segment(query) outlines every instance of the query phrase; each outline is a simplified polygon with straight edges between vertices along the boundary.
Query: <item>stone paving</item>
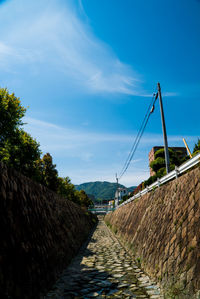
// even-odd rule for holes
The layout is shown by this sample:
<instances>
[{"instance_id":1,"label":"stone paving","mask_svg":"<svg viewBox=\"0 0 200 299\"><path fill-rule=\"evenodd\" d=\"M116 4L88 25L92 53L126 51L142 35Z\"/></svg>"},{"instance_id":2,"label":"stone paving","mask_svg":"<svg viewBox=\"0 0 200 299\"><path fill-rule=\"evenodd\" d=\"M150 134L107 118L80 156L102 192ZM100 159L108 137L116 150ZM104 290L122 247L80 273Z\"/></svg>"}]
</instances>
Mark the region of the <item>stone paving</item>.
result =
<instances>
[{"instance_id":1,"label":"stone paving","mask_svg":"<svg viewBox=\"0 0 200 299\"><path fill-rule=\"evenodd\" d=\"M52 298L61 298L66 299L77 298L139 298L163 299L159 287L150 280L137 266L133 259L122 246L105 224L101 218L87 245L82 248L77 256L73 260L71 264L63 272L61 276L48 294L43 299Z\"/></svg>"}]
</instances>

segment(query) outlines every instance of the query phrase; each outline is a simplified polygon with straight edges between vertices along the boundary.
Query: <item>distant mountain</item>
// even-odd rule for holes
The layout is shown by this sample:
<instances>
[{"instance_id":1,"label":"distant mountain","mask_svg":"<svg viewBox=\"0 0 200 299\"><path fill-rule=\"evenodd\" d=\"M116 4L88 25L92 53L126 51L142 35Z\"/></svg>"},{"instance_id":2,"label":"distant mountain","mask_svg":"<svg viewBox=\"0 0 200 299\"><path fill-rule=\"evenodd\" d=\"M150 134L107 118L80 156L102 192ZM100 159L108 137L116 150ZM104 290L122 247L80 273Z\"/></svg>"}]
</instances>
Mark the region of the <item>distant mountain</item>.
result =
<instances>
[{"instance_id":1,"label":"distant mountain","mask_svg":"<svg viewBox=\"0 0 200 299\"><path fill-rule=\"evenodd\" d=\"M102 199L113 199L115 194L116 188L117 188L117 183L112 183L104 181L104 182L97 181L95 182L89 182L78 185L74 185L77 190L84 190L87 194L92 195L97 199L101 198ZM128 192L132 192L136 187L135 186L127 188ZM121 187L126 187L123 185L119 184L118 186Z\"/></svg>"}]
</instances>

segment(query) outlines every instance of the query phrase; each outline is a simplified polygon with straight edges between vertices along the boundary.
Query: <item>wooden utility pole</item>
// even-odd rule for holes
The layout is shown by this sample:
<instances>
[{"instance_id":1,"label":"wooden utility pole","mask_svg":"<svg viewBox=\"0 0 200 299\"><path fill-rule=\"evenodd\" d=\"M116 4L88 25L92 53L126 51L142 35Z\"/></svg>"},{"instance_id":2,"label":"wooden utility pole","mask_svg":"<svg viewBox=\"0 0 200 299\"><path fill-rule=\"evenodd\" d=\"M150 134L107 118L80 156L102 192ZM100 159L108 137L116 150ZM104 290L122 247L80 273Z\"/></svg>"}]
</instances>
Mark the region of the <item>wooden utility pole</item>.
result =
<instances>
[{"instance_id":1,"label":"wooden utility pole","mask_svg":"<svg viewBox=\"0 0 200 299\"><path fill-rule=\"evenodd\" d=\"M162 99L160 83L157 83L158 92L160 107L161 115L162 125L164 141L164 149L165 155L166 169L167 174L168 172L169 174L170 170L169 164L170 166L169 157L168 144L167 137L165 121L163 108Z\"/></svg>"}]
</instances>

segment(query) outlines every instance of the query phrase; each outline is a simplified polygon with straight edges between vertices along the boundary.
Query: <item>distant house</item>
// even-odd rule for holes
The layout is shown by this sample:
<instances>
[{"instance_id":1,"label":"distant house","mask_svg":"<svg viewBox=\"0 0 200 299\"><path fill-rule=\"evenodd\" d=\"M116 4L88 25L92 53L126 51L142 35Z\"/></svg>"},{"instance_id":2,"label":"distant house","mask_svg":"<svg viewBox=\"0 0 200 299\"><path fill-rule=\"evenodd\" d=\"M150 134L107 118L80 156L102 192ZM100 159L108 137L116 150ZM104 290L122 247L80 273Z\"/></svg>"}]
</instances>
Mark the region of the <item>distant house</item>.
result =
<instances>
[{"instance_id":1,"label":"distant house","mask_svg":"<svg viewBox=\"0 0 200 299\"><path fill-rule=\"evenodd\" d=\"M115 200L110 200L108 203L109 206L112 207L113 207L114 201Z\"/></svg>"},{"instance_id":2,"label":"distant house","mask_svg":"<svg viewBox=\"0 0 200 299\"><path fill-rule=\"evenodd\" d=\"M118 206L119 202L124 198L122 197L128 194L128 193L126 188L118 188L115 193L115 206Z\"/></svg>"},{"instance_id":3,"label":"distant house","mask_svg":"<svg viewBox=\"0 0 200 299\"><path fill-rule=\"evenodd\" d=\"M154 147L153 147L149 153L149 164L153 161L155 160L155 155L156 151L157 151L164 148L163 146L156 146ZM187 151L185 147L168 147L171 149L176 152L179 152L182 158L183 157L187 156ZM155 173L150 167L150 176L151 176L155 175Z\"/></svg>"}]
</instances>

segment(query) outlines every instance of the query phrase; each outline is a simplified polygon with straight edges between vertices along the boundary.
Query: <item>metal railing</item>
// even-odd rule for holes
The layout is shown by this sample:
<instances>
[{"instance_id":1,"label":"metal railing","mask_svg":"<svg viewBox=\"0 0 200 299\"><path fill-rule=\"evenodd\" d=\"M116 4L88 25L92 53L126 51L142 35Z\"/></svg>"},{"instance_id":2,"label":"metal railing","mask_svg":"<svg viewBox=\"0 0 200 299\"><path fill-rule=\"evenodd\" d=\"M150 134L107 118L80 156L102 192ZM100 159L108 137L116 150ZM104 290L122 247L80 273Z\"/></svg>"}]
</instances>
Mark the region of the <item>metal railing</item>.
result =
<instances>
[{"instance_id":1,"label":"metal railing","mask_svg":"<svg viewBox=\"0 0 200 299\"><path fill-rule=\"evenodd\" d=\"M174 178L176 178L181 174L193 167L199 163L200 163L200 153L198 153L198 154L178 167L176 166L174 170L170 172L166 175L159 179L158 180L141 191L137 193L137 194L125 201L116 208L118 208L142 196L150 191L163 184Z\"/></svg>"},{"instance_id":2,"label":"metal railing","mask_svg":"<svg viewBox=\"0 0 200 299\"><path fill-rule=\"evenodd\" d=\"M89 211L95 214L105 214L111 212L115 210L112 206L101 206L103 207L99 206L95 206L93 207L89 207L88 210Z\"/></svg>"}]
</instances>

